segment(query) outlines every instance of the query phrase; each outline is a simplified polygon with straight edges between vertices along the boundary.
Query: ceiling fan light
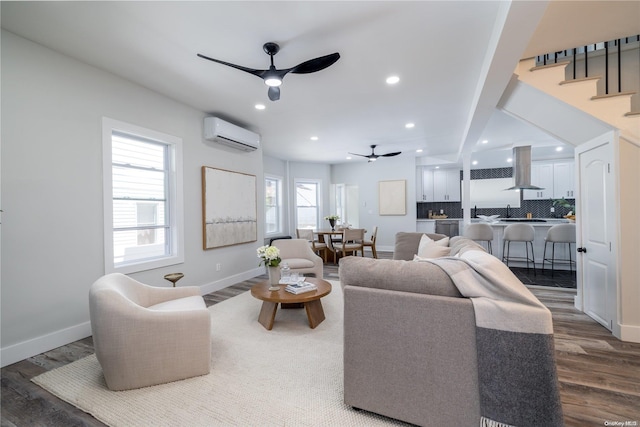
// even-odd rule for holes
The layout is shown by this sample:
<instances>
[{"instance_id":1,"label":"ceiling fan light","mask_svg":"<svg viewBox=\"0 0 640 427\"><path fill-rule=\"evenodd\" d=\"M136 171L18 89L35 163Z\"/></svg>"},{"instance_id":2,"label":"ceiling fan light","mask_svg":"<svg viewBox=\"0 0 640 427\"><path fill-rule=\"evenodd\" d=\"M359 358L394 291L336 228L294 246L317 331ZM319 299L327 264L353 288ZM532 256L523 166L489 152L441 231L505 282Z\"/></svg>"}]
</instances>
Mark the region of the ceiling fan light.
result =
<instances>
[{"instance_id":1,"label":"ceiling fan light","mask_svg":"<svg viewBox=\"0 0 640 427\"><path fill-rule=\"evenodd\" d=\"M277 87L281 85L282 84L282 80L280 78L274 77L269 77L264 80L264 81L267 86L273 87Z\"/></svg>"}]
</instances>

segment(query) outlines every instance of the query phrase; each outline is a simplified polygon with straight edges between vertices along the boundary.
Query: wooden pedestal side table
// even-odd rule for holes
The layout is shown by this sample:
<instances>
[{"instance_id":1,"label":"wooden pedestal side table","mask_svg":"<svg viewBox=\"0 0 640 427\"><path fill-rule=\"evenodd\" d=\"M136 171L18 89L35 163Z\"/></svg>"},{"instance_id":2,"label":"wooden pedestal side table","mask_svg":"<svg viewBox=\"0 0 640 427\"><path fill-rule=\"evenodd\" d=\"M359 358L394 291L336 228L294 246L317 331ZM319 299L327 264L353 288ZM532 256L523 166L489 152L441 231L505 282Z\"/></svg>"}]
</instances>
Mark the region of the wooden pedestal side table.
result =
<instances>
[{"instance_id":1,"label":"wooden pedestal side table","mask_svg":"<svg viewBox=\"0 0 640 427\"><path fill-rule=\"evenodd\" d=\"M325 314L320 299L330 293L332 288L330 283L324 280L315 278L305 278L305 281L315 284L318 289L316 290L295 295L284 290L287 285L280 285L280 290L276 291L269 291L270 284L268 280L254 285L251 289L251 295L256 298L263 301L258 320L267 330L272 330L278 306L279 303L282 308L305 308L310 327L313 329L317 326L325 319Z\"/></svg>"}]
</instances>

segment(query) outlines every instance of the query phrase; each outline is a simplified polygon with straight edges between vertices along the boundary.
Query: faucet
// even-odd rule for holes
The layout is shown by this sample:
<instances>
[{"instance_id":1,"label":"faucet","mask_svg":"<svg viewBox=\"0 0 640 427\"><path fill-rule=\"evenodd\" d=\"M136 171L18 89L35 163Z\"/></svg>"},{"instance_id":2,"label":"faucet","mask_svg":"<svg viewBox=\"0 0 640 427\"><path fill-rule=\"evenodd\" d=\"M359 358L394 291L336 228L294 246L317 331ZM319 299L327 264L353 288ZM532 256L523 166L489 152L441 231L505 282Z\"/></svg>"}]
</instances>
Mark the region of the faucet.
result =
<instances>
[{"instance_id":1,"label":"faucet","mask_svg":"<svg viewBox=\"0 0 640 427\"><path fill-rule=\"evenodd\" d=\"M477 218L477 206L478 205L474 206L473 218Z\"/></svg>"},{"instance_id":2,"label":"faucet","mask_svg":"<svg viewBox=\"0 0 640 427\"><path fill-rule=\"evenodd\" d=\"M506 218L510 218L511 217L510 212L510 205L508 204L506 208Z\"/></svg>"}]
</instances>

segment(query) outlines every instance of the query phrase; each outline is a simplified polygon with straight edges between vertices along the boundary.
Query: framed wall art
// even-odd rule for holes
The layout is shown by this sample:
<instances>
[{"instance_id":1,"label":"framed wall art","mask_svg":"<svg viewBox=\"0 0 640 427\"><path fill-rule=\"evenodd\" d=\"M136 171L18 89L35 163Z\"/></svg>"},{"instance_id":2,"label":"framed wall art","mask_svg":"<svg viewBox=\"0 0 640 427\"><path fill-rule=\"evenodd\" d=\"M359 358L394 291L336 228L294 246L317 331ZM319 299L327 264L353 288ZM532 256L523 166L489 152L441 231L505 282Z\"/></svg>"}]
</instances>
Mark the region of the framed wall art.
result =
<instances>
[{"instance_id":1,"label":"framed wall art","mask_svg":"<svg viewBox=\"0 0 640 427\"><path fill-rule=\"evenodd\" d=\"M392 180L390 181L379 181L379 215L406 215L406 180Z\"/></svg>"},{"instance_id":2,"label":"framed wall art","mask_svg":"<svg viewBox=\"0 0 640 427\"><path fill-rule=\"evenodd\" d=\"M209 249L257 241L257 209L256 176L248 174L230 171L211 167L202 166L203 232L203 249Z\"/></svg>"}]
</instances>

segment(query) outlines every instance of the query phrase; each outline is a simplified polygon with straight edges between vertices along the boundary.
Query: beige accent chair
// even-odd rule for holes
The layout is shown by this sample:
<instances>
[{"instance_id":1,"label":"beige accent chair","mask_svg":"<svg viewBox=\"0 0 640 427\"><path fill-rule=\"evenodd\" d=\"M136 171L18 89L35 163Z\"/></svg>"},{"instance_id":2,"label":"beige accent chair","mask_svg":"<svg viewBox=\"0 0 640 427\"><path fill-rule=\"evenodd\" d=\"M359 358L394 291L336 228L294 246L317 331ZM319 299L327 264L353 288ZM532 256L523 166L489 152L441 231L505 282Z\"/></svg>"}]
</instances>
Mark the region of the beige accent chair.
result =
<instances>
[{"instance_id":1,"label":"beige accent chair","mask_svg":"<svg viewBox=\"0 0 640 427\"><path fill-rule=\"evenodd\" d=\"M146 387L210 373L211 345L211 317L198 287L163 288L146 285L120 273L112 273L99 278L90 288L89 296L90 316L95 353L102 368L107 387L112 390L125 390Z\"/></svg>"},{"instance_id":2,"label":"beige accent chair","mask_svg":"<svg viewBox=\"0 0 640 427\"><path fill-rule=\"evenodd\" d=\"M271 244L280 250L281 265L286 262L290 268L290 272L297 272L301 274L305 274L309 273L314 274L316 278L323 279L323 259L314 253L306 239L283 239L275 241Z\"/></svg>"},{"instance_id":3,"label":"beige accent chair","mask_svg":"<svg viewBox=\"0 0 640 427\"><path fill-rule=\"evenodd\" d=\"M379 227L375 226L370 240L364 240L363 243L363 247L370 247L372 252L372 256L377 259L376 242L378 228Z\"/></svg>"},{"instance_id":4,"label":"beige accent chair","mask_svg":"<svg viewBox=\"0 0 640 427\"><path fill-rule=\"evenodd\" d=\"M476 241L487 241L487 250L491 255L492 251L493 229L489 224L485 223L474 223L466 226L464 232L464 237Z\"/></svg>"},{"instance_id":5,"label":"beige accent chair","mask_svg":"<svg viewBox=\"0 0 640 427\"><path fill-rule=\"evenodd\" d=\"M296 229L296 235L298 239L304 239L308 241L313 252L317 254L322 256L323 261L326 262L327 260L327 255L328 247L326 243L317 241L316 242L313 230L309 229Z\"/></svg>"},{"instance_id":6,"label":"beige accent chair","mask_svg":"<svg viewBox=\"0 0 640 427\"><path fill-rule=\"evenodd\" d=\"M343 229L342 240L339 244L334 244L334 264L338 256L344 256L349 253L356 255L359 250L362 256L364 256L364 247L363 245L365 229Z\"/></svg>"}]
</instances>

